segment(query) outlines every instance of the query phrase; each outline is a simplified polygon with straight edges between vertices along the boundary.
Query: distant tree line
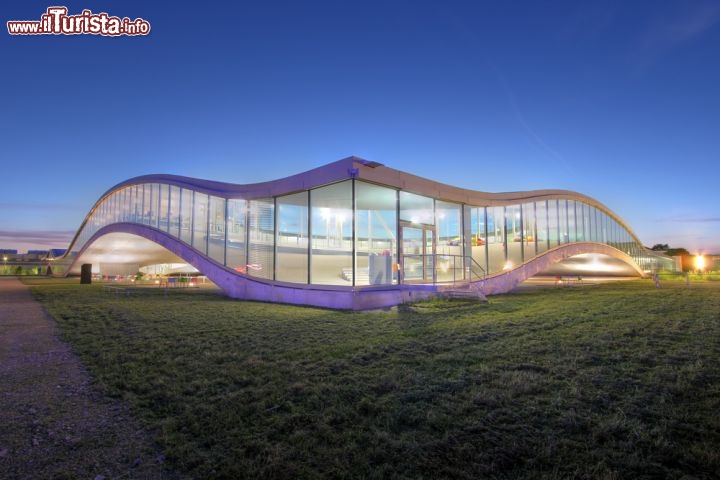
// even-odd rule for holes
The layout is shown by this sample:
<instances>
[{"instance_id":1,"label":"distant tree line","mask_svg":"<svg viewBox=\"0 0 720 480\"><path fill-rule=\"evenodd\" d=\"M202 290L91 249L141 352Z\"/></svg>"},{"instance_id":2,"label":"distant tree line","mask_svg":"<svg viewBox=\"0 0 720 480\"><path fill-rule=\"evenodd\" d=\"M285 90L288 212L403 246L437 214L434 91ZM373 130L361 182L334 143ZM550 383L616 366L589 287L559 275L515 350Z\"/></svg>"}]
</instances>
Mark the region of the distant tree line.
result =
<instances>
[{"instance_id":1,"label":"distant tree line","mask_svg":"<svg viewBox=\"0 0 720 480\"><path fill-rule=\"evenodd\" d=\"M670 248L668 244L655 244L650 250L656 251L660 251L664 252L667 256L672 256L691 255L685 248Z\"/></svg>"}]
</instances>

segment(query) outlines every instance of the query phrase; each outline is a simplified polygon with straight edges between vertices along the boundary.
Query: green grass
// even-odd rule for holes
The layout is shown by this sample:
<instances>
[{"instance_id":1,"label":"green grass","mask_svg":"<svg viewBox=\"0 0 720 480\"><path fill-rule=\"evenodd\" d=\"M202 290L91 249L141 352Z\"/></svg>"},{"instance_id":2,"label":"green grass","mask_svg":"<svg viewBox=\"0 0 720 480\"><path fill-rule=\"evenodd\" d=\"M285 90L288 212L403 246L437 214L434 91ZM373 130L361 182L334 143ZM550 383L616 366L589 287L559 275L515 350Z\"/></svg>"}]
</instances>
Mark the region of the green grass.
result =
<instances>
[{"instance_id":1,"label":"green grass","mask_svg":"<svg viewBox=\"0 0 720 480\"><path fill-rule=\"evenodd\" d=\"M56 319L102 391L126 401L155 434L174 468L194 478L683 478L718 478L720 471L720 286L717 282L668 282L656 290L650 281L637 281L562 289L530 289L515 294L493 297L489 304L437 300L388 311L355 313L230 300L210 291L187 291L165 296L159 290L126 298L105 294L98 285L37 285L33 291Z\"/></svg>"}]
</instances>

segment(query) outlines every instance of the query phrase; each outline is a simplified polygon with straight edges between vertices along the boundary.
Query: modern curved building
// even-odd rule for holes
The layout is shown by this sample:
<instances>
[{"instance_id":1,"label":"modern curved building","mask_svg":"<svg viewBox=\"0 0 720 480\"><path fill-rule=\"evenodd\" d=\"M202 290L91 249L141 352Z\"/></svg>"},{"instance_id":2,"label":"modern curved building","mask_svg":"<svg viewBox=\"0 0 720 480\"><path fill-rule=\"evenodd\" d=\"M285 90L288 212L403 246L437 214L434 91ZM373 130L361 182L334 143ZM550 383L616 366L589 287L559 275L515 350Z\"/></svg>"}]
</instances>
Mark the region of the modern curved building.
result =
<instances>
[{"instance_id":1,"label":"modern curved building","mask_svg":"<svg viewBox=\"0 0 720 480\"><path fill-rule=\"evenodd\" d=\"M586 273L611 268L641 276L652 271L673 270L673 260L647 251L629 227L603 204L585 195L565 190L546 190L504 193L487 193L448 186L353 156L298 175L264 183L240 185L169 175L152 175L133 178L111 188L94 204L54 273L77 274L82 264L91 264L102 272L119 271L134 272L142 266L166 263L186 263L195 267L232 297L246 299L351 309L379 308L434 296L455 288L475 288L480 295L507 292L520 281L555 268ZM598 258L615 260L598 262Z\"/></svg>"}]
</instances>

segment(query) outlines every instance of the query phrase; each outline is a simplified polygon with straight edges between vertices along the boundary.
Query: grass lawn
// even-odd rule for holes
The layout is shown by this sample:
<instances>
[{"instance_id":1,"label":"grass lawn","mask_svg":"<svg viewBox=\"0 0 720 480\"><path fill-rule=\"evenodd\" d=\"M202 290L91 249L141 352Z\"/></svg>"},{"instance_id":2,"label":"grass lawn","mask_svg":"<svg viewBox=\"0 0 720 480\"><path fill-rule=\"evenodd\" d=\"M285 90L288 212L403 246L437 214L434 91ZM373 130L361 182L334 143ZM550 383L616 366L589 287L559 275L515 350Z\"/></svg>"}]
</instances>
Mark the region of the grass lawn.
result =
<instances>
[{"instance_id":1,"label":"grass lawn","mask_svg":"<svg viewBox=\"0 0 720 480\"><path fill-rule=\"evenodd\" d=\"M156 436L173 468L193 478L629 478L719 478L720 469L720 282L667 282L658 290L647 279L565 289L537 288L491 298L489 305L456 301L432 301L389 311L355 313L231 300L208 290L175 291L166 296L159 290L128 297L108 295L99 285L37 284L32 291L59 323L65 339L73 345L101 391L125 401Z\"/></svg>"}]
</instances>

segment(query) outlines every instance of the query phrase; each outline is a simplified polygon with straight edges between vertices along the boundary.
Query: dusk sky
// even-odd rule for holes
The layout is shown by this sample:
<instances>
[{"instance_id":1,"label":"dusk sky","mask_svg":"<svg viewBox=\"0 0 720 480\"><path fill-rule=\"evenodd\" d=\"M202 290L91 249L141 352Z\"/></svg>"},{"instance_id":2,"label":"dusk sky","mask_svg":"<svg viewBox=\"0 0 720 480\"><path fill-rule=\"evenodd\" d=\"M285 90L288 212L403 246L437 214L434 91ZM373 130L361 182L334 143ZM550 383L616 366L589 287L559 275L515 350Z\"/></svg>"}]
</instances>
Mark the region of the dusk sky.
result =
<instances>
[{"instance_id":1,"label":"dusk sky","mask_svg":"<svg viewBox=\"0 0 720 480\"><path fill-rule=\"evenodd\" d=\"M80 15L83 10L150 22L149 35L112 37L97 35L10 35L5 25L1 43L0 107L0 248L32 249L65 248L98 197L113 185L141 174L166 173L237 183L266 181L298 173L354 154L414 174L464 188L492 192L555 188L577 191L599 200L626 221L646 246L663 243L701 253L720 253L720 2L714 0L642 1L310 1L202 2L98 1L46 3L33 0L2 3L3 21L40 20L50 6L66 6L70 15Z\"/></svg>"}]
</instances>

